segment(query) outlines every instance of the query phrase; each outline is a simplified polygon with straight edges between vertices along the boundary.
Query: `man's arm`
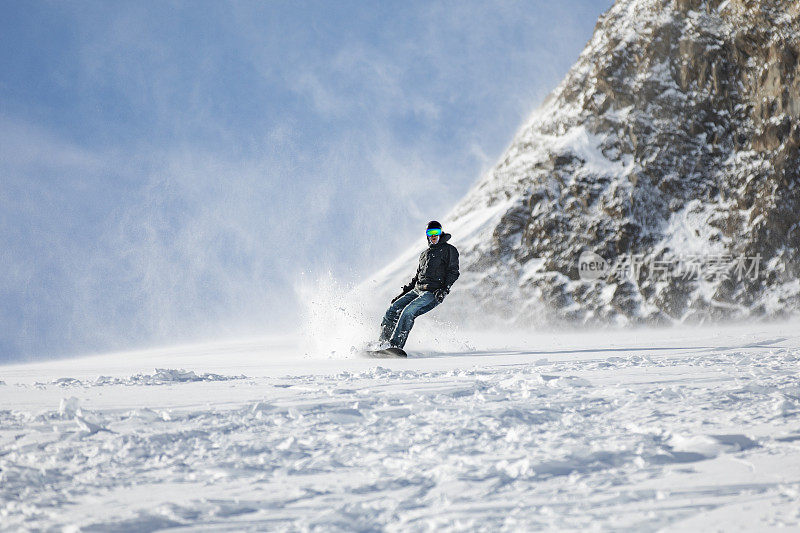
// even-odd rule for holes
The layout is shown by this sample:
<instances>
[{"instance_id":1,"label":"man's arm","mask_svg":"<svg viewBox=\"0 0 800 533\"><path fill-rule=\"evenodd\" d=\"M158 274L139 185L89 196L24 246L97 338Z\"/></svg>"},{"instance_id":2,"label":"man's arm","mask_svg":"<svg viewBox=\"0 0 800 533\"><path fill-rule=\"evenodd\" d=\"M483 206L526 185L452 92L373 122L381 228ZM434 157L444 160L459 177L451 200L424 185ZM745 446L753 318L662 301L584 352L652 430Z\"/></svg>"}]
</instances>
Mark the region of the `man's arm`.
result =
<instances>
[{"instance_id":1,"label":"man's arm","mask_svg":"<svg viewBox=\"0 0 800 533\"><path fill-rule=\"evenodd\" d=\"M418 266L418 268L414 276L410 282L406 285L402 287L403 293L404 294L408 292L413 289L417 282L421 267Z\"/></svg>"},{"instance_id":2,"label":"man's arm","mask_svg":"<svg viewBox=\"0 0 800 533\"><path fill-rule=\"evenodd\" d=\"M445 287L448 292L450 288L460 275L459 270L459 255L457 249L451 245L450 254L445 279Z\"/></svg>"},{"instance_id":3,"label":"man's arm","mask_svg":"<svg viewBox=\"0 0 800 533\"><path fill-rule=\"evenodd\" d=\"M413 289L417 282L420 271L420 265L418 268L414 276L410 282L406 285L402 287L402 292L390 301L393 303L399 299Z\"/></svg>"}]
</instances>

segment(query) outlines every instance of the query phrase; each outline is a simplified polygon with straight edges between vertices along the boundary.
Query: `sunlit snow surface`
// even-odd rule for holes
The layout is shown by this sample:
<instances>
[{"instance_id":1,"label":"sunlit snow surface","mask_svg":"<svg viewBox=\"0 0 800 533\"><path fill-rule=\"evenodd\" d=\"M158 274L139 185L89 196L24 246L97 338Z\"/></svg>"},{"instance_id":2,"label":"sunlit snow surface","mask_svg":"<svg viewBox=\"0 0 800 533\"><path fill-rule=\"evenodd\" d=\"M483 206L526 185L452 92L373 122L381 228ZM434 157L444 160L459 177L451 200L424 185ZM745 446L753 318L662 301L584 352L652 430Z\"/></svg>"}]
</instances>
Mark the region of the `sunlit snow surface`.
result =
<instances>
[{"instance_id":1,"label":"sunlit snow surface","mask_svg":"<svg viewBox=\"0 0 800 533\"><path fill-rule=\"evenodd\" d=\"M451 351L416 337L409 360L377 360L305 352L293 338L192 346L37 364L0 367L0 504L0 529L59 529L90 531L147 531L173 527L219 530L529 530L533 529L644 530L754 530L800 524L800 338L796 323L697 329L615 330L602 332L462 333L469 350Z\"/></svg>"}]
</instances>

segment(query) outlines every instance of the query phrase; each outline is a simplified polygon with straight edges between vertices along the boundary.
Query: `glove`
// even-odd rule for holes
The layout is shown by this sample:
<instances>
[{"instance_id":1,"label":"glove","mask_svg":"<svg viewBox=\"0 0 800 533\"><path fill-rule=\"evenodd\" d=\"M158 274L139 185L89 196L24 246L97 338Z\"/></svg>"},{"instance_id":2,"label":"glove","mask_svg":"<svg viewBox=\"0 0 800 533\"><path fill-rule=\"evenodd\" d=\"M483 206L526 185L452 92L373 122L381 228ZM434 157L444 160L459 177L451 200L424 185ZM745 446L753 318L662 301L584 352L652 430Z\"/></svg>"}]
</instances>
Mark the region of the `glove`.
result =
<instances>
[{"instance_id":1,"label":"glove","mask_svg":"<svg viewBox=\"0 0 800 533\"><path fill-rule=\"evenodd\" d=\"M414 284L410 284L403 286L401 289L402 292L397 296L391 300L391 304L395 302L414 288Z\"/></svg>"},{"instance_id":2,"label":"glove","mask_svg":"<svg viewBox=\"0 0 800 533\"><path fill-rule=\"evenodd\" d=\"M390 303L394 303L406 294L409 291L404 291L392 299Z\"/></svg>"},{"instance_id":3,"label":"glove","mask_svg":"<svg viewBox=\"0 0 800 533\"><path fill-rule=\"evenodd\" d=\"M439 289L434 292L434 295L438 303L442 303L445 298L445 296L449 293L449 289Z\"/></svg>"}]
</instances>

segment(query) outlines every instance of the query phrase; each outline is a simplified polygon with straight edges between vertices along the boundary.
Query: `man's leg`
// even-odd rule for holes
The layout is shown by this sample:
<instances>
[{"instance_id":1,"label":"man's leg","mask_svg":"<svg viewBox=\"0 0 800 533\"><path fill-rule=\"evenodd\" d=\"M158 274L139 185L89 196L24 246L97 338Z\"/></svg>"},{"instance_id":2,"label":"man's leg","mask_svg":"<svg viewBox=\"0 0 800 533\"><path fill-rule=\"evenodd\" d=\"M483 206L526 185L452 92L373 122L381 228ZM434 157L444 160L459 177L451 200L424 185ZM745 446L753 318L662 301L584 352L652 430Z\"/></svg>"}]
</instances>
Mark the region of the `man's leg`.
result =
<instances>
[{"instance_id":1,"label":"man's leg","mask_svg":"<svg viewBox=\"0 0 800 533\"><path fill-rule=\"evenodd\" d=\"M397 325L389 342L394 346L402 348L405 344L409 333L414 323L416 317L429 311L438 305L438 303L433 292L429 291L422 291L414 300L407 304L402 311L398 320Z\"/></svg>"},{"instance_id":2,"label":"man's leg","mask_svg":"<svg viewBox=\"0 0 800 533\"><path fill-rule=\"evenodd\" d=\"M407 293L390 305L386 312L381 324L380 341L388 341L392 335L398 320L404 308L419 295L416 289L413 289Z\"/></svg>"}]
</instances>

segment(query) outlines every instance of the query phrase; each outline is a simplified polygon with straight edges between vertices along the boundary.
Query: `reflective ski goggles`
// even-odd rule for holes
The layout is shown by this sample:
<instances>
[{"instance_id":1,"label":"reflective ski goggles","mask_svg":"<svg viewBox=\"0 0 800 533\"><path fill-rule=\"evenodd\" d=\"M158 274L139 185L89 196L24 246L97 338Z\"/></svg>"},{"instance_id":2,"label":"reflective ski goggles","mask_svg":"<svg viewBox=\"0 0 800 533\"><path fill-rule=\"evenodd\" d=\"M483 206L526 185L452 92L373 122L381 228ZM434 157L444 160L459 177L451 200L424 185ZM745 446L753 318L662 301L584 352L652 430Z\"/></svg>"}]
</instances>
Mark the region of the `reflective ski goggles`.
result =
<instances>
[{"instance_id":1,"label":"reflective ski goggles","mask_svg":"<svg viewBox=\"0 0 800 533\"><path fill-rule=\"evenodd\" d=\"M428 229L426 232L427 236L437 236L442 234L442 229L440 228L431 228L433 229Z\"/></svg>"}]
</instances>

